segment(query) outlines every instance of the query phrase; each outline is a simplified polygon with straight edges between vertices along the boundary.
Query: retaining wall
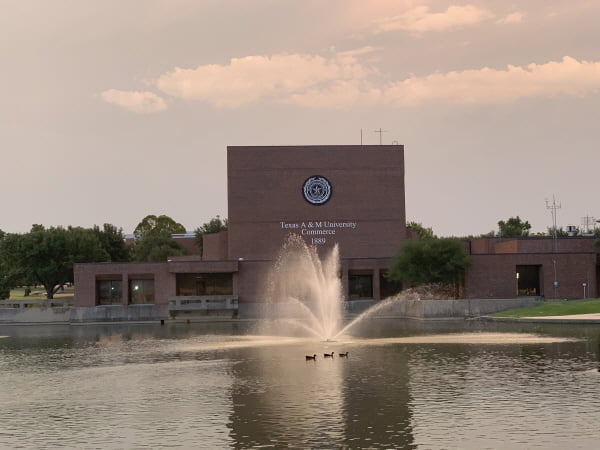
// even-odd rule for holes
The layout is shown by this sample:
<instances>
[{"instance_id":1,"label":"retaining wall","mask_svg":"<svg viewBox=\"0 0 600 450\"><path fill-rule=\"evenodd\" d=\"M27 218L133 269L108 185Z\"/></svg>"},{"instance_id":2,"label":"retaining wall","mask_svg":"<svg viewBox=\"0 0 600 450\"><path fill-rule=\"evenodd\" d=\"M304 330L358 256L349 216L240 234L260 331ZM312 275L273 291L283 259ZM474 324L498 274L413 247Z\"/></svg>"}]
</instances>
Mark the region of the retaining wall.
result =
<instances>
[{"instance_id":1,"label":"retaining wall","mask_svg":"<svg viewBox=\"0 0 600 450\"><path fill-rule=\"evenodd\" d=\"M422 300L400 299L381 305L379 310L373 314L377 317L396 317L422 319L439 319L462 318L477 317L507 310L531 306L540 300L536 297L520 297L511 299L471 299L449 300Z\"/></svg>"},{"instance_id":2,"label":"retaining wall","mask_svg":"<svg viewBox=\"0 0 600 450\"><path fill-rule=\"evenodd\" d=\"M163 319L169 319L168 305L104 305L106 306L84 307L74 307L71 309L70 322L102 322L125 321L155 321Z\"/></svg>"},{"instance_id":3,"label":"retaining wall","mask_svg":"<svg viewBox=\"0 0 600 450\"><path fill-rule=\"evenodd\" d=\"M354 316L374 307L373 317L411 318L416 319L442 319L465 318L482 316L505 310L531 306L540 300L536 297L522 297L511 299L472 299L450 300L420 300L402 299L378 302L370 300L349 301L344 303L344 315ZM170 319L168 305L107 305L91 307L46 307L24 308L0 308L0 323L70 323L129 321L154 321ZM246 319L265 317L297 317L300 313L298 305L255 303L240 303L239 308L239 318Z\"/></svg>"},{"instance_id":4,"label":"retaining wall","mask_svg":"<svg viewBox=\"0 0 600 450\"><path fill-rule=\"evenodd\" d=\"M70 319L70 307L33 307L29 308L0 308L0 323L69 323Z\"/></svg>"},{"instance_id":5,"label":"retaining wall","mask_svg":"<svg viewBox=\"0 0 600 450\"><path fill-rule=\"evenodd\" d=\"M521 297L510 299L471 299L449 300L417 300L405 299L385 300L380 302L372 300L358 300L344 302L344 314L348 316L355 316L373 308L372 317L410 318L417 319L447 319L477 317L495 313L501 311L531 306L540 300L536 297ZM285 303L270 304L262 303L240 303L239 308L239 318L283 317L298 308Z\"/></svg>"}]
</instances>

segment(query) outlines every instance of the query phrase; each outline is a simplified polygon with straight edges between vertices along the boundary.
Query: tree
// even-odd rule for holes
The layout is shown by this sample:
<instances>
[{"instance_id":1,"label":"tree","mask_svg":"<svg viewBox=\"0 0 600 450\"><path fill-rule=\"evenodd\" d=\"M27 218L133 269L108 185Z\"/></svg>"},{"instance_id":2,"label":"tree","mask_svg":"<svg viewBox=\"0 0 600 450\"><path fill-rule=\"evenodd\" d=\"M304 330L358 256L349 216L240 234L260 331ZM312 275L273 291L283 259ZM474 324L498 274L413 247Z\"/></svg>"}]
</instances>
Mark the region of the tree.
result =
<instances>
[{"instance_id":1,"label":"tree","mask_svg":"<svg viewBox=\"0 0 600 450\"><path fill-rule=\"evenodd\" d=\"M399 281L415 286L432 283L444 283L458 286L461 274L470 266L470 260L462 244L459 240L451 238L433 238L408 241L403 245L393 259L387 275L390 280Z\"/></svg>"},{"instance_id":2,"label":"tree","mask_svg":"<svg viewBox=\"0 0 600 450\"><path fill-rule=\"evenodd\" d=\"M125 242L122 228L118 228L111 224L105 223L101 229L97 224L92 229L99 241L103 249L108 253L111 262L126 262L130 260L129 248Z\"/></svg>"},{"instance_id":3,"label":"tree","mask_svg":"<svg viewBox=\"0 0 600 450\"><path fill-rule=\"evenodd\" d=\"M10 296L10 291L14 286L10 274L9 266L2 257L2 253L0 253L0 300L4 299L8 299ZM0 229L0 250L2 247L2 242L6 234Z\"/></svg>"},{"instance_id":4,"label":"tree","mask_svg":"<svg viewBox=\"0 0 600 450\"><path fill-rule=\"evenodd\" d=\"M195 240L196 246L200 249L200 253L202 254L203 248L203 235L208 234L217 233L228 229L228 222L227 218L221 219L219 215L215 216L217 217L211 219L210 221L195 229Z\"/></svg>"},{"instance_id":5,"label":"tree","mask_svg":"<svg viewBox=\"0 0 600 450\"><path fill-rule=\"evenodd\" d=\"M519 216L509 218L507 221L500 220L498 223L499 231L499 236L502 237L512 238L528 236L531 225L526 221L522 221Z\"/></svg>"},{"instance_id":6,"label":"tree","mask_svg":"<svg viewBox=\"0 0 600 450\"><path fill-rule=\"evenodd\" d=\"M186 232L185 227L168 216L164 215L157 216L153 215L148 215L140 222L134 231L136 240L132 248L132 257L134 261L166 261L169 256L178 256L187 254L186 250L177 242L172 237L173 234L182 234Z\"/></svg>"},{"instance_id":7,"label":"tree","mask_svg":"<svg viewBox=\"0 0 600 450\"><path fill-rule=\"evenodd\" d=\"M136 239L142 238L149 234L156 234L169 235L186 233L186 228L181 224L177 222L169 216L163 215L158 216L154 215L148 215L138 224L134 231Z\"/></svg>"},{"instance_id":8,"label":"tree","mask_svg":"<svg viewBox=\"0 0 600 450\"><path fill-rule=\"evenodd\" d=\"M11 265L11 277L27 284L39 284L45 287L47 299L52 299L57 291L65 284L73 281L73 267L74 263L91 262L103 262L108 260L109 256L102 247L97 237L92 230L79 227L52 227L47 229L39 225L35 225L29 233L21 234L6 234L0 243L0 252L3 262Z\"/></svg>"},{"instance_id":9,"label":"tree","mask_svg":"<svg viewBox=\"0 0 600 450\"><path fill-rule=\"evenodd\" d=\"M566 237L568 236L568 232L563 229L563 227L557 227L556 229L553 227L548 227L547 230L547 235L552 237L555 236L555 230L556 232L556 237Z\"/></svg>"},{"instance_id":10,"label":"tree","mask_svg":"<svg viewBox=\"0 0 600 450\"><path fill-rule=\"evenodd\" d=\"M407 225L408 228L417 234L418 238L421 239L434 238L436 237L432 229L433 228L425 227L420 223L411 221Z\"/></svg>"},{"instance_id":11,"label":"tree","mask_svg":"<svg viewBox=\"0 0 600 450\"><path fill-rule=\"evenodd\" d=\"M165 261L171 256L177 256L186 255L187 251L169 235L151 234L136 241L132 247L132 260L139 262L156 262Z\"/></svg>"}]
</instances>

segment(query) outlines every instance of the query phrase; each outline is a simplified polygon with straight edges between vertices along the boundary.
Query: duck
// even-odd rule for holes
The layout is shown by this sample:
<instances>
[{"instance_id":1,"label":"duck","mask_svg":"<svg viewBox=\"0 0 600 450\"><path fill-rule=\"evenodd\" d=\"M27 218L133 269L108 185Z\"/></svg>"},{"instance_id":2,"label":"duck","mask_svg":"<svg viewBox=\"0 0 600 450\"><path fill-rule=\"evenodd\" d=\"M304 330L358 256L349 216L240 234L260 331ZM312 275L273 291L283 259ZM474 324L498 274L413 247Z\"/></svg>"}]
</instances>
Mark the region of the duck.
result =
<instances>
[{"instance_id":1,"label":"duck","mask_svg":"<svg viewBox=\"0 0 600 450\"><path fill-rule=\"evenodd\" d=\"M343 352L345 353L338 353L338 356L343 357L348 357L348 352Z\"/></svg>"},{"instance_id":2,"label":"duck","mask_svg":"<svg viewBox=\"0 0 600 450\"><path fill-rule=\"evenodd\" d=\"M334 352L330 352L332 353L324 353L324 357L326 358L331 357L331 359L334 355Z\"/></svg>"},{"instance_id":3,"label":"duck","mask_svg":"<svg viewBox=\"0 0 600 450\"><path fill-rule=\"evenodd\" d=\"M306 357L305 357L307 361L310 360L315 360L316 362L316 356L318 355L314 354L312 356L310 355L306 355Z\"/></svg>"}]
</instances>

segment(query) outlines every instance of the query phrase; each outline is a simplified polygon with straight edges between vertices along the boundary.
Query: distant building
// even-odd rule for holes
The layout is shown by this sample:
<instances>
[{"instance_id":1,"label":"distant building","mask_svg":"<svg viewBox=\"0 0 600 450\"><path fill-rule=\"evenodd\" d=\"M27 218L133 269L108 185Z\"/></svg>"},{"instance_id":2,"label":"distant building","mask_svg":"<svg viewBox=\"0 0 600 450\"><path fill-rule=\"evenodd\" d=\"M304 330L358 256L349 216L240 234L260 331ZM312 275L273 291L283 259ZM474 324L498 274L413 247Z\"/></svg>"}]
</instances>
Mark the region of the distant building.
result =
<instances>
[{"instance_id":1,"label":"distant building","mask_svg":"<svg viewBox=\"0 0 600 450\"><path fill-rule=\"evenodd\" d=\"M238 311L240 315L251 316L256 305L264 300L264 279L288 233L297 233L322 252L339 243L341 262L341 274L346 300L379 300L397 292L400 286L388 282L384 275L400 245L410 237L406 228L404 148L400 145L373 146L298 146L228 147L228 231L204 236L203 255L193 255L156 263L124 263L78 264L75 268L75 306L79 308L79 320L163 318L168 313L182 317L195 314L228 314ZM598 266L592 238L570 237L554 241L550 238L501 239L496 238L476 239L465 243L472 258L472 265L465 275L462 292L466 298L513 298L517 296L543 296L547 298L580 298L598 295ZM186 247L193 250L193 236L177 236L181 242L188 240Z\"/></svg>"},{"instance_id":2,"label":"distant building","mask_svg":"<svg viewBox=\"0 0 600 450\"><path fill-rule=\"evenodd\" d=\"M140 304L164 305L216 300L237 303L241 314L251 314L252 305L264 299L264 279L289 232L301 235L307 243L325 251L339 243L342 271L341 275L347 299L380 299L393 293L398 287L386 281L384 274L393 256L407 236L405 208L404 167L404 150L402 145L383 145L379 146L324 146L228 147L228 231L204 236L203 255L180 257L160 263L94 264L80 264L75 267L76 307L116 305L124 306Z\"/></svg>"}]
</instances>

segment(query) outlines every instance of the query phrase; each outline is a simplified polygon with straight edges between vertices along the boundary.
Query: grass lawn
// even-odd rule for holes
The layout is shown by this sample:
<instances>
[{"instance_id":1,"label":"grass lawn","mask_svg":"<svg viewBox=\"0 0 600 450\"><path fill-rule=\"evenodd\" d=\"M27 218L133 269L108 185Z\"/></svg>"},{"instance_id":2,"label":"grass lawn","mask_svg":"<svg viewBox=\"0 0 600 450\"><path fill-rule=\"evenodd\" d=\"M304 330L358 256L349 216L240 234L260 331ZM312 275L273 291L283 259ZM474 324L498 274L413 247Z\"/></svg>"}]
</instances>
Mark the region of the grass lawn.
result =
<instances>
[{"instance_id":1,"label":"grass lawn","mask_svg":"<svg viewBox=\"0 0 600 450\"><path fill-rule=\"evenodd\" d=\"M46 299L46 295L45 290L42 286L31 288L31 292L29 296L24 296L24 288L16 288L10 291L10 300L33 300ZM71 285L71 287L65 287L64 291L60 291L53 296L56 298L73 298L74 294L74 289Z\"/></svg>"},{"instance_id":2,"label":"grass lawn","mask_svg":"<svg viewBox=\"0 0 600 450\"><path fill-rule=\"evenodd\" d=\"M594 299L574 300L555 302L542 302L532 307L518 309L505 311L494 314L497 317L527 317L556 316L582 314L600 313L600 298Z\"/></svg>"}]
</instances>

